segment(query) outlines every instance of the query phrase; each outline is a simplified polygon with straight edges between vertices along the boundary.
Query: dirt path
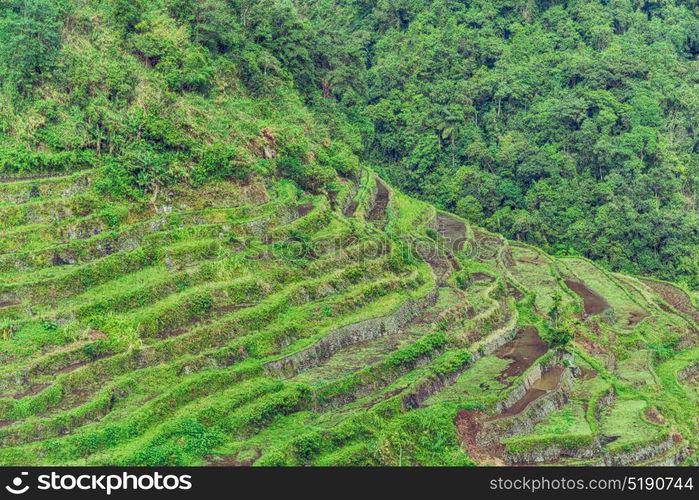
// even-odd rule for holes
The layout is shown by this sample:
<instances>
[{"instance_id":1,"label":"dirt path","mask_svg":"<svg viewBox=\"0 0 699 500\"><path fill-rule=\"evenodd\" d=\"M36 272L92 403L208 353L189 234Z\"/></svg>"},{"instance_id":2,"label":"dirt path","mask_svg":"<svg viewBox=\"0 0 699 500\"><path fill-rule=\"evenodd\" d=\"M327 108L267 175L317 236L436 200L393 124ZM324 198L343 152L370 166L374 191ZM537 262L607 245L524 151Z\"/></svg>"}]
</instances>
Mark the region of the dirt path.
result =
<instances>
[{"instance_id":1,"label":"dirt path","mask_svg":"<svg viewBox=\"0 0 699 500\"><path fill-rule=\"evenodd\" d=\"M389 192L387 187L383 181L377 178L377 192L375 201L367 217L367 220L372 221L381 221L385 222L387 217L386 211L389 199Z\"/></svg>"},{"instance_id":2,"label":"dirt path","mask_svg":"<svg viewBox=\"0 0 699 500\"><path fill-rule=\"evenodd\" d=\"M50 385L52 385L48 383L38 383L31 386L25 390L20 393L16 394L12 396L15 400L20 400L26 397L32 396L37 394Z\"/></svg>"},{"instance_id":3,"label":"dirt path","mask_svg":"<svg viewBox=\"0 0 699 500\"><path fill-rule=\"evenodd\" d=\"M505 381L510 378L519 376L539 358L547 352L548 348L547 344L542 340L535 328L531 327L527 327L519 331L517 336L494 352L494 354L502 359L510 359L514 361L498 376L498 380Z\"/></svg>"},{"instance_id":4,"label":"dirt path","mask_svg":"<svg viewBox=\"0 0 699 500\"><path fill-rule=\"evenodd\" d=\"M609 303L601 296L582 283L571 280L565 280L565 284L574 292L583 299L585 314L592 315L600 314L610 308Z\"/></svg>"},{"instance_id":5,"label":"dirt path","mask_svg":"<svg viewBox=\"0 0 699 500\"><path fill-rule=\"evenodd\" d=\"M45 174L25 176L0 176L0 182L3 183L18 182L47 179L62 177L70 175L70 173L57 173L55 174Z\"/></svg>"},{"instance_id":6,"label":"dirt path","mask_svg":"<svg viewBox=\"0 0 699 500\"><path fill-rule=\"evenodd\" d=\"M103 359L114 356L116 353L104 353L92 358L69 364L61 368L54 370L51 374L62 374L70 372L89 364L97 361Z\"/></svg>"},{"instance_id":7,"label":"dirt path","mask_svg":"<svg viewBox=\"0 0 699 500\"><path fill-rule=\"evenodd\" d=\"M458 270L460 267L453 257L446 257L439 254L436 248L418 248L417 251L418 255L431 266L438 283L444 283L454 269Z\"/></svg>"}]
</instances>

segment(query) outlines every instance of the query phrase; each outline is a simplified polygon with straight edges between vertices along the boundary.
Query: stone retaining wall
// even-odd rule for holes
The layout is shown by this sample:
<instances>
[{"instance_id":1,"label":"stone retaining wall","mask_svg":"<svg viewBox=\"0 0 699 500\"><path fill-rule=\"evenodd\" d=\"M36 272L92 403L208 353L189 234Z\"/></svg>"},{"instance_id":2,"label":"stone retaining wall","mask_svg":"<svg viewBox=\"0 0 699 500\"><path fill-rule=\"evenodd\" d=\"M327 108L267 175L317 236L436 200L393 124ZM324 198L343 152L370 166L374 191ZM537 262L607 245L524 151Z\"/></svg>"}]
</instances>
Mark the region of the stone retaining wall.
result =
<instances>
[{"instance_id":1,"label":"stone retaining wall","mask_svg":"<svg viewBox=\"0 0 699 500\"><path fill-rule=\"evenodd\" d=\"M305 370L319 365L323 361L342 348L361 342L396 333L417 316L426 308L433 306L436 302L439 291L436 287L424 296L419 298L406 300L394 313L383 317L373 318L340 327L320 339L313 345L296 353L278 360L267 363L265 369L267 373L282 379L292 377Z\"/></svg>"}]
</instances>

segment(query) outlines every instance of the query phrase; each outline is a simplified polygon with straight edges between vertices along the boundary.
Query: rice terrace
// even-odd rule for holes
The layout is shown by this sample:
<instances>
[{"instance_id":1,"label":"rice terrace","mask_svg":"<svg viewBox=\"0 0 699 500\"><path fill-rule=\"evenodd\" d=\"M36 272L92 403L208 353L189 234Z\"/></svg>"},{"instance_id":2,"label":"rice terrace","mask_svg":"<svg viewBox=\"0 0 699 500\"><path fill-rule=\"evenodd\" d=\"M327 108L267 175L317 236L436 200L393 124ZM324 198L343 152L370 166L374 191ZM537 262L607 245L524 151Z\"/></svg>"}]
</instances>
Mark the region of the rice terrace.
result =
<instances>
[{"instance_id":1,"label":"rice terrace","mask_svg":"<svg viewBox=\"0 0 699 500\"><path fill-rule=\"evenodd\" d=\"M697 324L693 298L672 284L610 273L582 258L556 258L493 234L476 239L484 230L393 190L371 171L363 170L359 179L342 179L333 195L308 195L285 180L226 182L199 189L176 188L139 206L106 204L93 191L95 172L89 170L34 179L4 177L0 189L3 202L2 307L5 340L0 431L3 464L157 464L283 465L396 464L402 458L416 464L454 463L513 464L678 464L692 459L696 443ZM574 342L559 347L547 321L568 311L573 317ZM442 445L434 450L419 441L425 432ZM670 342L678 352L658 358L658 349ZM121 215L116 224L107 218L114 212Z\"/></svg>"},{"instance_id":2,"label":"rice terrace","mask_svg":"<svg viewBox=\"0 0 699 500\"><path fill-rule=\"evenodd\" d=\"M489 2L415 1L412 10L397 12L384 5L361 12L343 2L36 1L3 3L1 50L7 56L20 42L11 37L25 29L46 30L32 68L0 64L0 466L473 466L550 465L696 465L699 459L699 282L697 268L696 179L678 181L670 224L687 242L651 235L647 243L595 233L598 220L566 202L559 211L543 192L556 182L587 176L583 145L544 132L546 146L503 120L523 110L514 96L495 90L486 104L473 88L453 88L465 110L455 118L450 102L444 124L415 133L406 124L428 119L400 115L446 98L423 90L409 96L389 94L419 84L401 67L405 37L439 37L446 24L427 29L446 10L451 28L475 29L474 9L490 12ZM556 16L569 6L505 9L508 35L494 35L503 45L459 48L460 57L474 57L466 82L508 64L508 51L536 45L533 32L558 36ZM621 124L666 133L660 117L625 117L635 98L620 93L643 75L653 78L651 69L614 76L615 84L594 83L599 101L563 121L574 131L593 130L576 122L597 113L618 114L593 132L613 141ZM626 170L640 173L672 157L674 176L697 176L696 143L683 150L688 134L678 124ZM621 203L610 186L584 188L584 182L624 184L601 155L586 181L579 180L577 194L607 200L601 218L607 221ZM588 44L599 57L633 57L610 48L632 36L630 26ZM676 55L684 76L696 69L696 38ZM334 45L341 33L376 36L368 53L352 51L365 38L347 39L347 47ZM538 172L525 160L544 151L557 176ZM589 231L590 247L553 225L568 224ZM553 104L532 95L528 111L544 115ZM506 167L536 178L520 185L503 173ZM660 186L649 213L669 210ZM695 12L675 1L672 14L696 21ZM590 85L585 76L567 76L562 88ZM497 175L502 205L487 205ZM555 127L536 115L526 127ZM285 36L304 49L292 56ZM543 221L548 209L557 213L548 227ZM529 140L527 156L512 151ZM663 110L643 99L639 109ZM575 44L588 43L583 26ZM662 253L677 250L676 261Z\"/></svg>"}]
</instances>

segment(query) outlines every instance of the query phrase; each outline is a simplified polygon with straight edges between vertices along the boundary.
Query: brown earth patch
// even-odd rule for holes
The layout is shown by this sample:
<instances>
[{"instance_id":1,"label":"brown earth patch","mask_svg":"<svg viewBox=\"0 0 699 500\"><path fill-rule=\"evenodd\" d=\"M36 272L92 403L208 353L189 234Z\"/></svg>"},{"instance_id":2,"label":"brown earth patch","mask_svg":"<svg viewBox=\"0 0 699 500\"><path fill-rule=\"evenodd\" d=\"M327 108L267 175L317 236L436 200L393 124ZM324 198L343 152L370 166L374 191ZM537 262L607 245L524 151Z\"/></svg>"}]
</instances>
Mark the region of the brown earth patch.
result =
<instances>
[{"instance_id":1,"label":"brown earth patch","mask_svg":"<svg viewBox=\"0 0 699 500\"><path fill-rule=\"evenodd\" d=\"M483 410L470 410L464 409L458 411L454 421L457 430L458 442L466 449L468 456L480 464L489 465L505 465L501 458L504 453L504 447L501 443L497 442L491 445L484 447L482 442L478 439L478 435L482 429L482 422L485 416Z\"/></svg>"},{"instance_id":2,"label":"brown earth patch","mask_svg":"<svg viewBox=\"0 0 699 500\"><path fill-rule=\"evenodd\" d=\"M534 388L533 387L526 391L524 396L505 411L495 418L505 418L517 415L526 409L530 404L546 394L546 390Z\"/></svg>"},{"instance_id":3,"label":"brown earth patch","mask_svg":"<svg viewBox=\"0 0 699 500\"><path fill-rule=\"evenodd\" d=\"M535 328L531 327L527 327L520 330L515 338L502 346L494 352L497 357L514 360L508 366L498 377L498 381L505 381L509 378L519 376L540 357L548 351L548 346L541 338Z\"/></svg>"},{"instance_id":4,"label":"brown earth patch","mask_svg":"<svg viewBox=\"0 0 699 500\"><path fill-rule=\"evenodd\" d=\"M610 308L609 303L601 296L592 290L583 283L571 280L565 280L565 284L574 292L584 300L584 309L587 315L593 315L600 314Z\"/></svg>"},{"instance_id":5,"label":"brown earth patch","mask_svg":"<svg viewBox=\"0 0 699 500\"><path fill-rule=\"evenodd\" d=\"M458 219L448 214L441 212L437 212L436 220L438 227L438 231L445 239L445 245L452 251L462 251L466 238L466 227L464 223Z\"/></svg>"},{"instance_id":6,"label":"brown earth patch","mask_svg":"<svg viewBox=\"0 0 699 500\"><path fill-rule=\"evenodd\" d=\"M537 253L535 258L531 258L525 257L521 257L517 259L517 262L532 264L538 265L541 264L545 264L548 262L547 261L542 255Z\"/></svg>"},{"instance_id":7,"label":"brown earth patch","mask_svg":"<svg viewBox=\"0 0 699 500\"><path fill-rule=\"evenodd\" d=\"M481 261L492 259L497 256L499 247L502 245L502 241L498 238L481 231L474 230L474 236L476 243L476 248L478 260Z\"/></svg>"},{"instance_id":8,"label":"brown earth patch","mask_svg":"<svg viewBox=\"0 0 699 500\"><path fill-rule=\"evenodd\" d=\"M649 316L649 313L645 311L632 311L629 317L627 322L627 326L632 327L636 325L645 318Z\"/></svg>"},{"instance_id":9,"label":"brown earth patch","mask_svg":"<svg viewBox=\"0 0 699 500\"><path fill-rule=\"evenodd\" d=\"M31 386L23 392L13 395L12 397L17 400L23 399L23 398L35 395L37 394L50 385L52 385L48 383L39 383Z\"/></svg>"},{"instance_id":10,"label":"brown earth patch","mask_svg":"<svg viewBox=\"0 0 699 500\"><path fill-rule=\"evenodd\" d=\"M356 200L351 200L344 210L344 215L347 217L354 217L356 209L357 209L358 203Z\"/></svg>"},{"instance_id":11,"label":"brown earth patch","mask_svg":"<svg viewBox=\"0 0 699 500\"><path fill-rule=\"evenodd\" d=\"M695 320L699 322L699 311L694 307L690 298L684 291L670 284L648 280L641 280L644 284L648 286L662 298L666 302L679 311L689 315ZM669 312L662 304L658 304L667 312Z\"/></svg>"},{"instance_id":12,"label":"brown earth patch","mask_svg":"<svg viewBox=\"0 0 699 500\"><path fill-rule=\"evenodd\" d=\"M524 396L505 411L492 419L504 418L514 416L522 412L532 403L544 395L548 392L557 388L559 384L564 371L563 367L557 365L545 372L540 379L535 382L527 391Z\"/></svg>"},{"instance_id":13,"label":"brown earth patch","mask_svg":"<svg viewBox=\"0 0 699 500\"><path fill-rule=\"evenodd\" d=\"M516 265L516 261L514 260L511 247L508 247L502 254L502 258L504 263L506 267L515 267Z\"/></svg>"},{"instance_id":14,"label":"brown earth patch","mask_svg":"<svg viewBox=\"0 0 699 500\"><path fill-rule=\"evenodd\" d=\"M665 425L665 419L655 407L651 407L646 409L644 413L646 417L649 421L659 425Z\"/></svg>"},{"instance_id":15,"label":"brown earth patch","mask_svg":"<svg viewBox=\"0 0 699 500\"><path fill-rule=\"evenodd\" d=\"M200 323L221 315L253 306L255 304L235 304L233 305L222 306L213 308L204 315L195 317L188 319L185 325L174 330L168 330L163 332L156 337L162 339L174 337L181 335L189 331L191 327Z\"/></svg>"},{"instance_id":16,"label":"brown earth patch","mask_svg":"<svg viewBox=\"0 0 699 500\"><path fill-rule=\"evenodd\" d=\"M10 307L13 306L19 305L22 303L18 301L13 301L7 300L5 301L0 301L0 308Z\"/></svg>"},{"instance_id":17,"label":"brown earth patch","mask_svg":"<svg viewBox=\"0 0 699 500\"><path fill-rule=\"evenodd\" d=\"M381 392L377 396L362 404L359 408L367 410L375 406L379 403L387 400L391 398L396 396L404 391L404 388L399 387L394 389L387 392ZM356 396L352 395L350 399L355 402Z\"/></svg>"},{"instance_id":18,"label":"brown earth patch","mask_svg":"<svg viewBox=\"0 0 699 500\"><path fill-rule=\"evenodd\" d=\"M524 295L518 288L514 286L509 283L506 284L510 296L514 298L516 302L517 301L520 301L524 296Z\"/></svg>"},{"instance_id":19,"label":"brown earth patch","mask_svg":"<svg viewBox=\"0 0 699 500\"><path fill-rule=\"evenodd\" d=\"M439 250L433 245L418 245L416 249L417 254L426 262L430 265L436 278L438 283L444 281L451 273L455 269L461 269L457 261L451 256L444 256L440 255Z\"/></svg>"},{"instance_id":20,"label":"brown earth patch","mask_svg":"<svg viewBox=\"0 0 699 500\"><path fill-rule=\"evenodd\" d=\"M367 217L367 220L372 221L385 221L387 217L386 211L389 199L389 192L387 187L383 181L377 178L377 191L375 201Z\"/></svg>"},{"instance_id":21,"label":"brown earth patch","mask_svg":"<svg viewBox=\"0 0 699 500\"><path fill-rule=\"evenodd\" d=\"M313 204L311 203L304 203L306 204L299 205L297 208L297 214L299 218L303 217L309 213L313 210Z\"/></svg>"},{"instance_id":22,"label":"brown earth patch","mask_svg":"<svg viewBox=\"0 0 699 500\"><path fill-rule=\"evenodd\" d=\"M114 355L115 354L107 353L92 358L69 364L61 368L56 370L51 373L57 374L61 374L73 371L79 368L88 364Z\"/></svg>"},{"instance_id":23,"label":"brown earth patch","mask_svg":"<svg viewBox=\"0 0 699 500\"><path fill-rule=\"evenodd\" d=\"M620 438L622 436L618 435L615 435L611 436L605 436L601 438L601 444L603 445L607 445L614 442Z\"/></svg>"},{"instance_id":24,"label":"brown earth patch","mask_svg":"<svg viewBox=\"0 0 699 500\"><path fill-rule=\"evenodd\" d=\"M246 460L242 460L238 459L237 455L209 455L205 457L209 466L220 467L250 467L260 458L262 454L261 450L257 449L254 457Z\"/></svg>"},{"instance_id":25,"label":"brown earth patch","mask_svg":"<svg viewBox=\"0 0 699 500\"><path fill-rule=\"evenodd\" d=\"M22 176L0 176L0 182L5 183L16 182L20 182L24 181L46 179L51 178L55 178L68 175L65 173L58 173L54 174L45 174Z\"/></svg>"},{"instance_id":26,"label":"brown earth patch","mask_svg":"<svg viewBox=\"0 0 699 500\"><path fill-rule=\"evenodd\" d=\"M598 376L598 372L592 369L586 368L580 368L580 374L579 378L583 380L587 380L592 379Z\"/></svg>"},{"instance_id":27,"label":"brown earth patch","mask_svg":"<svg viewBox=\"0 0 699 500\"><path fill-rule=\"evenodd\" d=\"M562 365L556 365L549 369L543 374L541 378L534 383L533 387L537 389L548 391L553 390L557 388L560 382L565 369Z\"/></svg>"},{"instance_id":28,"label":"brown earth patch","mask_svg":"<svg viewBox=\"0 0 699 500\"><path fill-rule=\"evenodd\" d=\"M495 278L489 274L477 272L478 273L475 273L471 274L471 279L474 281L484 281L491 282L495 281Z\"/></svg>"}]
</instances>

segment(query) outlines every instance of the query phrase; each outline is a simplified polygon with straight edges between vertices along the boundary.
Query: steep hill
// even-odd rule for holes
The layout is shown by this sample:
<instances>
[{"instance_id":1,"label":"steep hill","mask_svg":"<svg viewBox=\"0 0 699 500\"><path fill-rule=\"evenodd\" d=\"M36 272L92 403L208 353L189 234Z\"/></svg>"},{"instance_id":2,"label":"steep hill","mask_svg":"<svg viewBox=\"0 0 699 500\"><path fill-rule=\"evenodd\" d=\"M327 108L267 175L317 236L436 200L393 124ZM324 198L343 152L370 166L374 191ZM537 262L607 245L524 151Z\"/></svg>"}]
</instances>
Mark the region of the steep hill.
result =
<instances>
[{"instance_id":1,"label":"steep hill","mask_svg":"<svg viewBox=\"0 0 699 500\"><path fill-rule=\"evenodd\" d=\"M535 248L507 240L398 192L367 169L356 180L339 179L337 190L312 196L287 180L252 175L243 182L229 180L194 188L177 185L141 203L108 201L94 193L95 170L67 175L3 178L0 187L2 223L0 266L0 315L3 327L0 414L0 464L15 464L371 464L412 465L532 463L593 463L616 464L682 463L696 459L699 314L695 299L674 284L607 272L584 258L552 258Z\"/></svg>"},{"instance_id":2,"label":"steep hill","mask_svg":"<svg viewBox=\"0 0 699 500\"><path fill-rule=\"evenodd\" d=\"M267 0L99 0L7 0L0 7L0 465L118 464L325 465L618 464L697 463L699 350L696 278L696 133L683 125L692 112L696 38L687 1L638 7L614 1L616 16L632 10L636 21L661 37L667 17L682 20L665 51L677 57L667 74L684 86L682 105L673 104L674 146L643 159L661 170L643 174L654 182L672 171L661 192L639 194L654 222L638 246L625 246L624 237L580 232L599 248L599 262L557 254L571 253L541 240L556 256L473 225L482 219L468 190L483 187L486 198L493 178L464 175L459 140L471 140L458 122L438 130L397 131L399 137L429 142L407 157L378 155L389 140L367 92L383 80L377 60L422 67L389 52L403 45L390 41L430 28L430 7L452 7L466 16L445 24L460 29L494 30L493 37L539 47L513 33L566 27L560 12L529 12L533 27L515 26L523 14L519 0L503 1L499 12L461 11L457 1L358 2ZM413 171L417 160L460 188L446 202L433 191L420 194L470 219L466 220L407 195L396 187L402 169ZM621 123L587 139L618 141L627 124L616 84L609 94L593 94L610 109L589 108L591 122L609 120L612 107ZM572 218L588 212L565 201L594 193L636 220L607 190L595 191L582 182L556 198ZM417 107L428 94L409 84L410 93L392 95L390 103ZM681 284L611 272L614 267L683 279ZM599 13L587 28L605 39L634 35L593 29L607 14ZM603 210L598 220L633 230L625 219ZM536 160L547 165L556 151L536 143L531 148L550 155ZM431 98L454 94L449 87L430 85ZM492 119L495 108L487 90L480 105ZM524 176L495 149L491 152L512 168L505 176ZM515 118L521 106L503 102L504 113ZM488 25L492 17L508 20L508 27ZM537 127L545 133L552 122L542 117ZM644 265L629 266L629 253ZM626 53L609 46L623 62ZM630 170L643 167L630 158Z\"/></svg>"}]
</instances>

